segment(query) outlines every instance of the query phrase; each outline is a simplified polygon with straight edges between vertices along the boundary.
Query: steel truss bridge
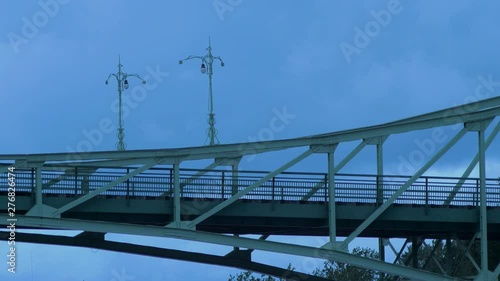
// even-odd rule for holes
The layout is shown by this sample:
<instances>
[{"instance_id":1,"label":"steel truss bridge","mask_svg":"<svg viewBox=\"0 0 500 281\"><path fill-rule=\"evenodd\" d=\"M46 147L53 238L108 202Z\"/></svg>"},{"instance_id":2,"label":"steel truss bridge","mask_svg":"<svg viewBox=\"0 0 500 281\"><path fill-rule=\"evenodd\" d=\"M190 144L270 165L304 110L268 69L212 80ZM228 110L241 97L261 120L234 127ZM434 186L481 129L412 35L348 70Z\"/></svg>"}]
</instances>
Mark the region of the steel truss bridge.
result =
<instances>
[{"instance_id":1,"label":"steel truss bridge","mask_svg":"<svg viewBox=\"0 0 500 281\"><path fill-rule=\"evenodd\" d=\"M459 257L464 262L471 262L477 270L474 280L496 280L500 273L500 265L488 269L488 241L500 240L500 180L486 178L486 152L500 130L500 96L380 125L294 139L185 148L149 150L15 155L0 155L0 202L6 202L15 193L16 227L27 229L50 229L83 231L75 237L21 233L16 233L16 241L96 248L159 257L235 267L297 280L324 280L324 279L252 261L252 251L263 251L338 261L414 280L465 280L463 276L454 276L455 269L441 266L442 274L431 273L415 261L400 261L403 248L398 252L390 242L389 238L406 238L413 246L413 257L426 239L457 239L468 241ZM459 132L412 175L405 176L385 174L383 165L384 143L391 135L462 124ZM167 237L235 247L233 251L224 256L188 252L105 240L105 233L115 233L155 237ZM469 148L478 152L460 178L423 176L436 162L466 134L477 134L478 145ZM245 171L238 168L241 158L301 147L303 151L272 171ZM341 173L342 168L367 146L375 147L377 173L373 175ZM357 237L379 237L381 259L377 260L352 255L347 252L349 244ZM329 242L319 248L265 240L271 235L327 236ZM290 172L291 168L313 154L325 154L326 173ZM358 141L357 146L340 161L335 158L337 146ZM469 255L470 245L480 242L481 258L479 265ZM7 204L1 204L0 224L9 225ZM213 160L209 166L188 169L184 166L200 160ZM385 259L385 246L390 246L397 256L394 262ZM258 240L240 236L248 234L262 235ZM10 233L0 231L0 239L7 240ZM476 166L479 171L479 178L470 177ZM11 178L15 178L15 191L9 188L13 186Z\"/></svg>"}]
</instances>

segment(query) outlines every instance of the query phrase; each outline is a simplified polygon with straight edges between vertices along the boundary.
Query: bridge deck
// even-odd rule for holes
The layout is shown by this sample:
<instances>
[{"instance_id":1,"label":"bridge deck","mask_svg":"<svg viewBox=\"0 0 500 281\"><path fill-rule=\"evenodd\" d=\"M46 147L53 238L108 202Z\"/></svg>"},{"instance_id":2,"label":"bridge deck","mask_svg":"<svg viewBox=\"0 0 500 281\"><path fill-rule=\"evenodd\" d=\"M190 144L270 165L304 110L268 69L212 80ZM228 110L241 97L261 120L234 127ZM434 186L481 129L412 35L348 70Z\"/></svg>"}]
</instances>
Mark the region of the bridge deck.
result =
<instances>
[{"instance_id":1,"label":"bridge deck","mask_svg":"<svg viewBox=\"0 0 500 281\"><path fill-rule=\"evenodd\" d=\"M222 233L301 235L328 235L328 190L325 186L327 173L301 173L287 172L272 178L230 206L197 226L199 230ZM374 237L405 237L411 235L422 235L430 237L445 233L453 233L465 238L473 235L479 228L478 220L479 208L479 180L475 178L463 179L463 184L457 189L458 178L432 177L422 177L397 199L393 205L360 236ZM165 225L172 221L173 205L173 170L169 168L153 168L113 187L81 205L64 213L62 217L156 225ZM382 203L392 196L406 181L408 177L344 174L336 174L335 185L338 236L348 235ZM182 169L180 174L182 211L182 220L190 220L210 209L237 192L261 179L267 173L260 171L239 171L235 178L230 170L214 170L196 179L191 178L201 170ZM100 169L84 168L61 169L53 167L42 172L44 204L58 208L127 174L127 168ZM35 204L36 177L34 170L16 170L16 214L24 214ZM489 211L489 239L500 240L500 186L497 179L487 179L487 203ZM7 200L7 173L0 176L0 200Z\"/></svg>"}]
</instances>

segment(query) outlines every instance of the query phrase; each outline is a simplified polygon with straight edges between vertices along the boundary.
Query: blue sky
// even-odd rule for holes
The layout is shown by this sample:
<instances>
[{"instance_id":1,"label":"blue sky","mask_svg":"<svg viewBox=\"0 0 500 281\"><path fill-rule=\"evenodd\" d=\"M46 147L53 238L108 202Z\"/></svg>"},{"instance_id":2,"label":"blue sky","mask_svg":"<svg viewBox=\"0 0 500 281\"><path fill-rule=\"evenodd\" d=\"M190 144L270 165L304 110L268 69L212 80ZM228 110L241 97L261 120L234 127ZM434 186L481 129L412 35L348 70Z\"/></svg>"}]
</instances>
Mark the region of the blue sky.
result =
<instances>
[{"instance_id":1,"label":"blue sky","mask_svg":"<svg viewBox=\"0 0 500 281\"><path fill-rule=\"evenodd\" d=\"M0 13L0 80L4 137L0 138L0 154L114 150L116 140L115 129L92 142L87 136L96 132L104 119L117 126L116 84L103 84L109 73L116 72L119 53L126 72L148 77L147 92L139 96L139 80L130 79L131 87L125 94L130 99L125 124L127 149L141 149L198 146L205 144L207 124L208 78L200 73L198 61L190 61L180 66L177 61L191 55L204 55L210 35L214 54L223 57L226 67L214 66L214 104L220 141L224 143L290 138L382 123L498 95L498 83L478 95L474 90L486 80L500 81L499 60L498 1L412 1L408 0L356 1L266 1L262 0L178 1L96 1L43 0L4 3ZM113 280L112 270L125 270L138 279L161 280L161 274L181 274L187 279L221 280L238 270L98 251L21 244L20 251L19 274L12 280L29 280L32 267L39 280ZM385 151L385 167L390 174L404 171L403 164L422 141L431 137L432 129L389 138ZM428 173L436 175L460 175L474 154L476 136L467 137ZM289 151L242 161L243 169L272 169L293 156ZM368 147L343 172L375 173L374 149ZM488 176L496 177L500 168L499 142L495 140L488 155ZM278 257L256 253L257 260L284 266L290 261L308 264L301 258ZM294 117L282 127L268 135L271 120L284 110ZM317 163L318 155L296 167L300 170L325 171L326 165ZM339 148L339 159L357 144L348 144ZM222 254L228 248L204 246L204 250ZM362 43L356 30L368 31L372 35ZM358 51L348 56L340 46L352 45ZM448 141L458 129L444 128ZM157 242L170 247L178 242L168 240ZM290 238L313 244L318 241L302 238ZM0 270L0 278L13 277ZM139 239L112 236L127 241ZM377 17L382 24L372 24ZM193 243L182 243L194 249ZM48 254L50 259L37 258ZM33 253L33 265L28 257Z\"/></svg>"}]
</instances>

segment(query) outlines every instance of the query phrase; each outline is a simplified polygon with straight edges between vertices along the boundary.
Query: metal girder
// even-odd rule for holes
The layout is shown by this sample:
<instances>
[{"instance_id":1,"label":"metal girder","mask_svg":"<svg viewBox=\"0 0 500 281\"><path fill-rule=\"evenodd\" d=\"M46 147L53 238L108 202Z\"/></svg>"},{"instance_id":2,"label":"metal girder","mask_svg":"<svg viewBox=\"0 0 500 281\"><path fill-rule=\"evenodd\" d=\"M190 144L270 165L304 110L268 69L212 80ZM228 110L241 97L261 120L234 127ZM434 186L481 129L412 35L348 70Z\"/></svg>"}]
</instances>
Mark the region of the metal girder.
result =
<instances>
[{"instance_id":1,"label":"metal girder","mask_svg":"<svg viewBox=\"0 0 500 281\"><path fill-rule=\"evenodd\" d=\"M386 141L389 136L390 135L386 135L384 136L372 137L368 139L364 139L369 142L367 143L370 145L383 145L385 141Z\"/></svg>"},{"instance_id":2,"label":"metal girder","mask_svg":"<svg viewBox=\"0 0 500 281\"><path fill-rule=\"evenodd\" d=\"M113 158L100 160L88 161L66 162L52 162L51 165L59 166L76 167L103 167L101 168L110 167L108 168L136 165L143 165L146 163L150 162L152 157L142 157L132 158L125 157L121 158ZM163 164L173 164L179 161L178 157L164 157L162 161Z\"/></svg>"},{"instance_id":3,"label":"metal girder","mask_svg":"<svg viewBox=\"0 0 500 281\"><path fill-rule=\"evenodd\" d=\"M290 271L286 269L255 262L238 260L223 256L176 250L134 244L121 242L108 241L91 237L73 237L50 235L20 233L16 233L16 240L21 242L40 244L91 248L123 253L133 254L151 257L171 259L236 268L273 276L280 278L286 277L292 280L329 281L327 279L299 272ZM0 240L7 240L9 232L0 232Z\"/></svg>"},{"instance_id":4,"label":"metal girder","mask_svg":"<svg viewBox=\"0 0 500 281\"><path fill-rule=\"evenodd\" d=\"M444 205L449 205L465 182L476 166L479 161L479 152L478 152L465 171L460 179L457 183L453 190L448 197L445 202ZM485 149L488 149L490 145L496 137L500 131L500 123L499 121L488 137L485 144Z\"/></svg>"},{"instance_id":5,"label":"metal girder","mask_svg":"<svg viewBox=\"0 0 500 281\"><path fill-rule=\"evenodd\" d=\"M424 117L408 121L398 121L380 125L311 136L292 139L249 143L229 144L222 145L172 149L150 150L112 151L103 152L81 153L64 153L21 155L0 155L0 160L27 159L30 161L68 161L72 158L78 160L130 158L141 158L158 157L162 158L171 157L182 157L186 160L195 160L213 158L226 158L237 157L304 146L317 145L325 145L362 139L386 135L397 134L412 131L427 129L435 127L444 126L477 121L495 117L500 115L500 104L496 99L491 108L464 114L453 114L430 118ZM482 104L481 102L471 104L473 105Z\"/></svg>"},{"instance_id":6,"label":"metal girder","mask_svg":"<svg viewBox=\"0 0 500 281\"><path fill-rule=\"evenodd\" d=\"M167 237L214 244L260 250L264 251L330 260L334 260L338 262L351 264L360 267L383 272L390 274L409 278L413 280L430 281L456 281L461 279L445 276L421 270L395 265L334 250L276 242L230 236L183 229L169 228L154 226L148 226L118 223L79 220L31 217L26 217L21 215L17 217L17 225L27 227L74 230L78 230L96 232L126 234L156 237ZM8 215L0 215L0 220L6 221Z\"/></svg>"},{"instance_id":7,"label":"metal girder","mask_svg":"<svg viewBox=\"0 0 500 281\"><path fill-rule=\"evenodd\" d=\"M470 131L475 131L477 132L486 130L489 125L490 125L494 118L493 116L492 118L490 118L473 122L466 122L464 126Z\"/></svg>"},{"instance_id":8,"label":"metal girder","mask_svg":"<svg viewBox=\"0 0 500 281\"><path fill-rule=\"evenodd\" d=\"M485 143L485 129L483 126L478 132L478 139L479 161L480 188L480 220L481 254L481 269L482 273L486 275L488 271L488 251L487 228L488 224L487 219L487 209L486 186L486 159L485 150L486 152Z\"/></svg>"},{"instance_id":9,"label":"metal girder","mask_svg":"<svg viewBox=\"0 0 500 281\"><path fill-rule=\"evenodd\" d=\"M315 186L300 200L302 201L306 201L310 199L320 188L327 185L327 180L324 179L315 184Z\"/></svg>"},{"instance_id":10,"label":"metal girder","mask_svg":"<svg viewBox=\"0 0 500 281\"><path fill-rule=\"evenodd\" d=\"M79 168L76 167L72 168L66 168L63 170L65 174L60 175L56 178L52 179L45 183L43 185L42 189L48 188L49 187L61 181L68 179L69 177L73 177L79 173L82 173L86 175L94 173L98 168ZM45 166L44 165L43 170L47 170ZM75 168L77 169L75 173Z\"/></svg>"},{"instance_id":11,"label":"metal girder","mask_svg":"<svg viewBox=\"0 0 500 281\"><path fill-rule=\"evenodd\" d=\"M34 160L36 161L29 160L25 157L20 157L22 158L16 158L13 165L14 166L17 168L35 168L43 166L45 162L44 160Z\"/></svg>"},{"instance_id":12,"label":"metal girder","mask_svg":"<svg viewBox=\"0 0 500 281\"><path fill-rule=\"evenodd\" d=\"M493 272L492 277L490 281L497 281L499 276L500 276L500 262L499 264Z\"/></svg>"},{"instance_id":13,"label":"metal girder","mask_svg":"<svg viewBox=\"0 0 500 281\"><path fill-rule=\"evenodd\" d=\"M481 268L476 262L472 256L471 256L469 252L467 252L466 255L466 257L468 257L470 261L479 274L481 274Z\"/></svg>"},{"instance_id":14,"label":"metal girder","mask_svg":"<svg viewBox=\"0 0 500 281\"><path fill-rule=\"evenodd\" d=\"M213 208L204 213L186 225L189 229L194 228L198 224L236 201L240 198L253 190L272 178L286 170L304 159L311 155L315 151L309 149L289 162L285 164L276 170L271 172L261 179L224 201Z\"/></svg>"},{"instance_id":15,"label":"metal girder","mask_svg":"<svg viewBox=\"0 0 500 281\"><path fill-rule=\"evenodd\" d=\"M265 240L271 235L265 234L263 235L262 235L257 239L261 240ZM256 249L249 249L250 252L252 252Z\"/></svg>"},{"instance_id":16,"label":"metal girder","mask_svg":"<svg viewBox=\"0 0 500 281\"><path fill-rule=\"evenodd\" d=\"M383 194L383 183L384 181L383 176L384 172L383 159L383 144L388 137L381 137L376 141L372 143L376 145L376 151L377 173L377 184L376 199L377 207L384 203L383 202L384 197ZM385 261L385 248L383 238L378 238L379 258L380 260Z\"/></svg>"},{"instance_id":17,"label":"metal girder","mask_svg":"<svg viewBox=\"0 0 500 281\"><path fill-rule=\"evenodd\" d=\"M440 263L434 255L437 249L440 245L442 243L442 239L438 239L436 244L434 246L424 264L421 269L425 269L430 260L432 259L441 272L441 273L445 275L446 273L446 272L443 268ZM427 246L427 245L424 240L423 244ZM454 274L450 275L453 276L453 275Z\"/></svg>"},{"instance_id":18,"label":"metal girder","mask_svg":"<svg viewBox=\"0 0 500 281\"><path fill-rule=\"evenodd\" d=\"M261 240L265 240L271 235L265 234L263 235L262 235L257 239ZM226 255L226 256L229 255L234 252L238 250L236 249L240 249L239 248L234 247L236 248L227 254ZM247 252L250 256L251 254L255 249L248 249ZM234 235L237 237L238 237L238 235Z\"/></svg>"},{"instance_id":19,"label":"metal girder","mask_svg":"<svg viewBox=\"0 0 500 281\"><path fill-rule=\"evenodd\" d=\"M193 175L188 179L181 183L180 184L180 189L182 192L183 187L190 184L194 181L200 177L204 175L208 172L214 168L219 166L223 161L223 159L219 159L207 166L203 169L199 171ZM168 195L168 193L164 193L163 196Z\"/></svg>"},{"instance_id":20,"label":"metal girder","mask_svg":"<svg viewBox=\"0 0 500 281\"><path fill-rule=\"evenodd\" d=\"M36 177L35 183L36 183L35 187L34 187L36 191L35 196L35 204L26 214L26 215L31 216L51 216L52 212L57 209L50 206L43 204L43 190L42 171L42 167L40 166L36 168L35 173L35 179ZM59 218L59 215L54 216Z\"/></svg>"},{"instance_id":21,"label":"metal girder","mask_svg":"<svg viewBox=\"0 0 500 281\"><path fill-rule=\"evenodd\" d=\"M332 248L336 248L336 237L337 239L336 230L336 220L335 185L335 171L334 166L335 168L334 157L334 151L327 153L328 165L328 188L329 188L328 192L329 198L328 206L329 210L329 243L332 243Z\"/></svg>"},{"instance_id":22,"label":"metal girder","mask_svg":"<svg viewBox=\"0 0 500 281\"><path fill-rule=\"evenodd\" d=\"M12 164L12 166L8 166L0 167L0 174L1 174L5 173L9 171L8 169L13 166Z\"/></svg>"},{"instance_id":23,"label":"metal girder","mask_svg":"<svg viewBox=\"0 0 500 281\"><path fill-rule=\"evenodd\" d=\"M465 249L461 249L463 250L463 254L461 256L458 260L458 262L455 268L452 273L452 275L455 275L458 270L459 270L460 266L464 259L467 255L468 252L469 254L470 249L474 243L477 238L479 237L479 233L477 232L476 232L470 241L468 245Z\"/></svg>"},{"instance_id":24,"label":"metal girder","mask_svg":"<svg viewBox=\"0 0 500 281\"><path fill-rule=\"evenodd\" d=\"M389 246L393 252L396 257L393 263L395 264L398 262L403 265L404 265L404 261L401 258L402 252L403 252L405 248L408 243L408 239L406 239L406 240L398 253L398 250L397 252L393 244L392 244L389 239Z\"/></svg>"},{"instance_id":25,"label":"metal girder","mask_svg":"<svg viewBox=\"0 0 500 281\"><path fill-rule=\"evenodd\" d=\"M134 176L147 170L156 165L161 163L157 161L154 161L141 167L137 168L133 171L121 177L116 180L109 183L85 195L61 207L55 211L52 215L55 216L59 215L66 211L71 209L89 200L103 192L115 186L116 185L121 183ZM38 177L37 180L38 183Z\"/></svg>"},{"instance_id":26,"label":"metal girder","mask_svg":"<svg viewBox=\"0 0 500 281\"><path fill-rule=\"evenodd\" d=\"M396 121L391 123L412 122L426 120L436 118L445 118L449 116L452 112L463 114L467 114L473 112L475 112L487 108L497 106L500 104L500 97L495 97L483 100L469 103L470 104L465 104L429 113ZM470 109L475 108L472 110Z\"/></svg>"},{"instance_id":27,"label":"metal girder","mask_svg":"<svg viewBox=\"0 0 500 281\"><path fill-rule=\"evenodd\" d=\"M242 158L240 157L236 157L232 158L217 158L216 157L215 162L220 163L219 166L238 166L241 161Z\"/></svg>"},{"instance_id":28,"label":"metal girder","mask_svg":"<svg viewBox=\"0 0 500 281\"><path fill-rule=\"evenodd\" d=\"M97 240L104 241L105 239L105 233L90 232L84 231L74 236L74 238L84 240L91 240L95 241Z\"/></svg>"},{"instance_id":29,"label":"metal girder","mask_svg":"<svg viewBox=\"0 0 500 281\"><path fill-rule=\"evenodd\" d=\"M368 144L368 140L363 140L360 144L347 155L343 160L339 162L339 164L333 167L333 174L337 173L350 161ZM326 185L326 181L320 181L319 183L315 185L313 189L306 194L301 200L305 201L311 198L321 187L321 186Z\"/></svg>"},{"instance_id":30,"label":"metal girder","mask_svg":"<svg viewBox=\"0 0 500 281\"><path fill-rule=\"evenodd\" d=\"M441 245L442 241L442 239L435 239L436 242L429 255L424 262L423 266L422 264L422 269L425 269L427 266L429 262L432 258L436 258L434 256L434 254L439 246ZM422 243L422 244L427 247L429 246L424 240ZM445 271L442 271L443 274L445 274Z\"/></svg>"},{"instance_id":31,"label":"metal girder","mask_svg":"<svg viewBox=\"0 0 500 281\"><path fill-rule=\"evenodd\" d=\"M464 136L467 131L464 127L458 134L439 151L425 164L392 196L378 208L355 230L343 241L343 248L346 248L350 242L362 232L388 208L396 201L398 197L402 194L424 173L454 145L459 140Z\"/></svg>"}]
</instances>

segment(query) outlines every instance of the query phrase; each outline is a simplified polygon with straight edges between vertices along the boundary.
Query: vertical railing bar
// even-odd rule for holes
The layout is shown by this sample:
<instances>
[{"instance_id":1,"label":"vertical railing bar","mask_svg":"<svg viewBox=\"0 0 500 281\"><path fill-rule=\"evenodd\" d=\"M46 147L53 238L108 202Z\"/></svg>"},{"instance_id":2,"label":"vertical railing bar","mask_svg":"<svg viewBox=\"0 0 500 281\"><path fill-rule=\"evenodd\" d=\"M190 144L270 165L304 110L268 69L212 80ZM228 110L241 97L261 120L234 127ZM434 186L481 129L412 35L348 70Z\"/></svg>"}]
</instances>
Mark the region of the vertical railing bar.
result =
<instances>
[{"instance_id":1,"label":"vertical railing bar","mask_svg":"<svg viewBox=\"0 0 500 281\"><path fill-rule=\"evenodd\" d=\"M429 204L429 177L426 177L425 180L425 205L428 206Z\"/></svg>"},{"instance_id":2,"label":"vertical railing bar","mask_svg":"<svg viewBox=\"0 0 500 281\"><path fill-rule=\"evenodd\" d=\"M425 214L428 215L428 211L429 205L428 207L429 201L429 178L427 177L425 177Z\"/></svg>"},{"instance_id":3,"label":"vertical railing bar","mask_svg":"<svg viewBox=\"0 0 500 281\"><path fill-rule=\"evenodd\" d=\"M475 200L476 198L475 203L476 205L474 206L479 206L479 201L478 203L480 196L479 197L480 187L480 180L478 179L476 179L476 190L475 194L476 196Z\"/></svg>"},{"instance_id":4,"label":"vertical railing bar","mask_svg":"<svg viewBox=\"0 0 500 281\"><path fill-rule=\"evenodd\" d=\"M324 183L325 181L324 189L325 193L324 191L324 202L327 203L328 194L327 193L328 188L327 187L328 178L328 174L325 174L324 177Z\"/></svg>"},{"instance_id":5,"label":"vertical railing bar","mask_svg":"<svg viewBox=\"0 0 500 281\"><path fill-rule=\"evenodd\" d=\"M284 185L286 185L286 181L282 182L285 183L281 185L281 201L285 200L284 199Z\"/></svg>"},{"instance_id":6,"label":"vertical railing bar","mask_svg":"<svg viewBox=\"0 0 500 281\"><path fill-rule=\"evenodd\" d=\"M129 192L130 186L130 179L127 179L126 184L127 188L126 195L126 199L129 199L130 190ZM127 168L126 171L127 174L129 174L129 168Z\"/></svg>"},{"instance_id":7,"label":"vertical railing bar","mask_svg":"<svg viewBox=\"0 0 500 281\"><path fill-rule=\"evenodd\" d=\"M272 200L273 204L275 200L274 196L275 198L275 177L273 177L272 180Z\"/></svg>"},{"instance_id":8,"label":"vertical railing bar","mask_svg":"<svg viewBox=\"0 0 500 281\"><path fill-rule=\"evenodd\" d=\"M74 183L75 191L75 196L77 195L78 185L77 187L78 181L78 169L79 168L75 167L75 185Z\"/></svg>"},{"instance_id":9,"label":"vertical railing bar","mask_svg":"<svg viewBox=\"0 0 500 281\"><path fill-rule=\"evenodd\" d=\"M222 198L220 199L224 199L225 195L224 197L225 191L224 193L225 189L224 191L225 187L225 171L222 171L222 180L221 187L222 191L221 189L222 193L221 191L222 195Z\"/></svg>"},{"instance_id":10,"label":"vertical railing bar","mask_svg":"<svg viewBox=\"0 0 500 281\"><path fill-rule=\"evenodd\" d=\"M169 185L169 189L170 197L172 197L173 187L173 169L168 169L170 170Z\"/></svg>"},{"instance_id":11,"label":"vertical railing bar","mask_svg":"<svg viewBox=\"0 0 500 281\"><path fill-rule=\"evenodd\" d=\"M31 192L34 197L34 193L35 187L34 189L35 183L35 169L33 168L31 168Z\"/></svg>"}]
</instances>

